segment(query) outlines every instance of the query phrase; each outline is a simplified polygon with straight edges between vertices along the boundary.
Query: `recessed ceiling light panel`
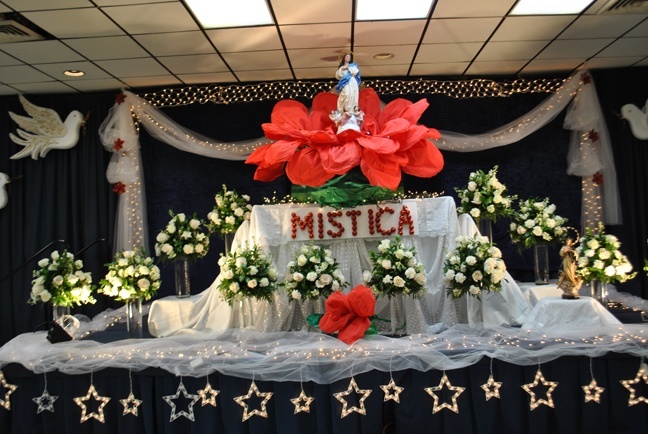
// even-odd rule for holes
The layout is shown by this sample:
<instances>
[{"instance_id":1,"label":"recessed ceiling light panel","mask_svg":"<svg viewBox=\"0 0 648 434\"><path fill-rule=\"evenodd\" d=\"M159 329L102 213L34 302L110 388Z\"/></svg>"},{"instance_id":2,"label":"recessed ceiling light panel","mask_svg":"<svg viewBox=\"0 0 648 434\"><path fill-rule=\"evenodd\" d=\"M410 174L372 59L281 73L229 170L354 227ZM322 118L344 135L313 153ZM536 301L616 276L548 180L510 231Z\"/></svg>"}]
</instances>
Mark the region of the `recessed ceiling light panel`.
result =
<instances>
[{"instance_id":1,"label":"recessed ceiling light panel","mask_svg":"<svg viewBox=\"0 0 648 434\"><path fill-rule=\"evenodd\" d=\"M579 14L592 3L592 0L519 0L510 15L551 15L574 14Z\"/></svg>"},{"instance_id":2,"label":"recessed ceiling light panel","mask_svg":"<svg viewBox=\"0 0 648 434\"><path fill-rule=\"evenodd\" d=\"M76 70L66 70L62 73L64 73L64 75L71 77L81 77L85 75L85 73L84 71Z\"/></svg>"},{"instance_id":3,"label":"recessed ceiling light panel","mask_svg":"<svg viewBox=\"0 0 648 434\"><path fill-rule=\"evenodd\" d=\"M396 1L392 0L357 0L356 15L356 19L364 21L379 20L419 19L427 17L435 0L400 0Z\"/></svg>"},{"instance_id":4,"label":"recessed ceiling light panel","mask_svg":"<svg viewBox=\"0 0 648 434\"><path fill-rule=\"evenodd\" d=\"M245 27L250 26L274 24L265 0L236 0L232 1L196 0L185 0L187 4L201 24L205 28Z\"/></svg>"}]
</instances>

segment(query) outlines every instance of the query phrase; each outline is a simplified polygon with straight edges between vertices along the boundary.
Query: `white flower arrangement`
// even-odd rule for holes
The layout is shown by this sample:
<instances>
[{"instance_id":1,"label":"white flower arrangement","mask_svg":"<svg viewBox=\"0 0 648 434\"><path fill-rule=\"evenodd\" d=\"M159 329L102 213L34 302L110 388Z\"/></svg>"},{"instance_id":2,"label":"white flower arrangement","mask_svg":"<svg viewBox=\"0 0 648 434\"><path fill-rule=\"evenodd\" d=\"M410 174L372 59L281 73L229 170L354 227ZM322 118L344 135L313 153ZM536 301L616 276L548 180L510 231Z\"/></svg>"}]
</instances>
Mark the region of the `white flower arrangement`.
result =
<instances>
[{"instance_id":1,"label":"white flower arrangement","mask_svg":"<svg viewBox=\"0 0 648 434\"><path fill-rule=\"evenodd\" d=\"M270 301L273 291L277 289L277 270L273 267L270 257L262 253L257 245L255 244L246 248L239 247L234 251L221 256L218 262L221 272L221 280L218 287L225 300L231 305L234 301L249 297L253 297L259 300L264 299Z\"/></svg>"},{"instance_id":2,"label":"white flower arrangement","mask_svg":"<svg viewBox=\"0 0 648 434\"><path fill-rule=\"evenodd\" d=\"M509 229L510 238L513 243L525 248L529 248L538 243L555 244L561 243L567 235L567 229L564 225L568 220L555 214L556 206L549 203L549 198L542 199L536 198L532 198L519 202L519 209L513 213Z\"/></svg>"},{"instance_id":3,"label":"white flower arrangement","mask_svg":"<svg viewBox=\"0 0 648 434\"><path fill-rule=\"evenodd\" d=\"M483 292L499 292L502 288L501 283L505 275L506 267L500 249L493 245L486 237L479 235L473 238L462 236L456 237L456 248L447 255L444 265L444 282L447 287L447 294L456 299L466 294L479 298Z\"/></svg>"},{"instance_id":4,"label":"white flower arrangement","mask_svg":"<svg viewBox=\"0 0 648 434\"><path fill-rule=\"evenodd\" d=\"M285 291L290 299L298 300L307 299L316 299L320 297L326 298L334 291L343 289L347 284L343 275L339 269L339 263L333 258L330 250L311 243L302 246L293 260L288 263L286 276L283 284Z\"/></svg>"},{"instance_id":5,"label":"white flower arrangement","mask_svg":"<svg viewBox=\"0 0 648 434\"><path fill-rule=\"evenodd\" d=\"M144 252L130 251L117 252L112 263L107 264L108 272L105 277L100 282L99 292L123 302L139 299L146 301L150 300L157 292L161 285L160 272L159 268L155 265L151 257L146 256Z\"/></svg>"},{"instance_id":6,"label":"white flower arrangement","mask_svg":"<svg viewBox=\"0 0 648 434\"><path fill-rule=\"evenodd\" d=\"M363 271L363 279L368 286L370 286L375 295L386 295L390 297L399 294L418 296L422 295L426 289L427 278L424 266L416 258L416 252L413 247L408 249L402 246L401 238L397 237L394 241L388 239L382 240L378 247L378 252L370 251L371 271L367 270Z\"/></svg>"},{"instance_id":7,"label":"white flower arrangement","mask_svg":"<svg viewBox=\"0 0 648 434\"><path fill-rule=\"evenodd\" d=\"M210 233L217 233L221 235L228 233L235 233L238 228L245 220L249 220L251 214L252 206L248 203L251 198L247 195L238 195L235 190L227 190L227 186L223 184L222 191L215 195L215 200L216 204L212 211L207 214L207 226Z\"/></svg>"},{"instance_id":8,"label":"white flower arrangement","mask_svg":"<svg viewBox=\"0 0 648 434\"><path fill-rule=\"evenodd\" d=\"M207 253L209 249L209 238L203 229L203 222L196 218L195 212L193 218L187 218L185 214L181 213L174 215L173 211L169 211L171 219L165 228L156 236L155 253L163 262L172 261L181 258L186 258L190 260L194 260L204 257Z\"/></svg>"},{"instance_id":9,"label":"white flower arrangement","mask_svg":"<svg viewBox=\"0 0 648 434\"><path fill-rule=\"evenodd\" d=\"M486 173L480 170L470 173L468 185L463 189L454 188L460 200L460 204L457 208L458 213L466 213L472 216L475 221L487 218L496 221L498 217L510 215L512 203L516 196L507 194L507 187L497 180L497 174L498 166L494 166L491 170Z\"/></svg>"},{"instance_id":10,"label":"white flower arrangement","mask_svg":"<svg viewBox=\"0 0 648 434\"><path fill-rule=\"evenodd\" d=\"M75 259L73 254L65 250L63 252L53 251L49 258L43 258L38 263L39 268L33 272L32 289L28 303L33 304L39 302L50 303L54 306L65 306L70 307L74 305L93 304L97 301L92 294L94 288L91 273L83 271L83 262Z\"/></svg>"},{"instance_id":11,"label":"white flower arrangement","mask_svg":"<svg viewBox=\"0 0 648 434\"><path fill-rule=\"evenodd\" d=\"M598 280L605 283L618 282L624 282L635 277L637 273L632 273L633 266L629 261L627 257L619 251L621 244L615 236L610 234L605 234L603 223L599 223L598 229L594 231L587 227L586 234L580 239L580 243L576 250L578 257L578 261L577 274L582 277L583 281L590 282L594 280Z\"/></svg>"}]
</instances>

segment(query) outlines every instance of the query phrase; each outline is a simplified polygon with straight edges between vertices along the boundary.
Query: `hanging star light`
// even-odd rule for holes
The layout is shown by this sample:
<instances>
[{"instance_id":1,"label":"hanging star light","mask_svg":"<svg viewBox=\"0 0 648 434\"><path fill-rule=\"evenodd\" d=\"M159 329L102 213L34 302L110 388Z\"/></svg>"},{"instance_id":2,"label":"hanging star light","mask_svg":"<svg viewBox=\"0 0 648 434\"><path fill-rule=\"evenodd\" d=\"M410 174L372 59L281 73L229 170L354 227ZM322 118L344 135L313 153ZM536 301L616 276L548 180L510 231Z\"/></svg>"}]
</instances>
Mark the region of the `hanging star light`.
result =
<instances>
[{"instance_id":1,"label":"hanging star light","mask_svg":"<svg viewBox=\"0 0 648 434\"><path fill-rule=\"evenodd\" d=\"M484 390L485 394L485 398L487 402L491 398L500 398L500 394L499 390L502 385L502 382L496 382L491 374L488 379L486 383L482 384L480 387Z\"/></svg>"},{"instance_id":2,"label":"hanging star light","mask_svg":"<svg viewBox=\"0 0 648 434\"><path fill-rule=\"evenodd\" d=\"M400 399L399 397L400 393L404 390L404 387L397 386L394 380L391 376L390 381L387 385L381 385L380 387L383 391L385 396L384 397L384 402L391 400L396 401L394 402L400 403Z\"/></svg>"},{"instance_id":3,"label":"hanging star light","mask_svg":"<svg viewBox=\"0 0 648 434\"><path fill-rule=\"evenodd\" d=\"M299 396L295 398L290 399L291 403L295 406L294 414L302 412L310 413L310 405L315 399L306 395L303 389L302 389Z\"/></svg>"},{"instance_id":4,"label":"hanging star light","mask_svg":"<svg viewBox=\"0 0 648 434\"><path fill-rule=\"evenodd\" d=\"M628 406L632 406L641 402L648 404L648 397L644 396L637 396L637 390L633 386L640 383L642 380L645 385L648 385L648 366L642 361L640 367L634 379L630 380L621 380L620 382L630 393L628 400Z\"/></svg>"},{"instance_id":5,"label":"hanging star light","mask_svg":"<svg viewBox=\"0 0 648 434\"><path fill-rule=\"evenodd\" d=\"M142 403L143 401L135 398L132 388L132 381L131 372L129 369L129 378L130 390L129 388L130 393L126 399L121 399L120 402L124 408L123 415L131 414L138 417L138 408Z\"/></svg>"},{"instance_id":6,"label":"hanging star light","mask_svg":"<svg viewBox=\"0 0 648 434\"><path fill-rule=\"evenodd\" d=\"M175 394L162 397L172 409L170 417L170 422L172 422L181 416L186 418L193 422L195 421L193 405L201 398L197 395L193 394L189 394L186 390L181 377L179 385ZM174 400L179 399L181 392L184 399L192 401L187 405L187 411L183 410L176 412L177 408Z\"/></svg>"},{"instance_id":7,"label":"hanging star light","mask_svg":"<svg viewBox=\"0 0 648 434\"><path fill-rule=\"evenodd\" d=\"M255 415L266 418L268 417L267 411L266 407L274 392L260 392L254 380L253 380L251 384L247 394L242 396L235 397L234 401L245 409L242 417L242 421L245 421ZM248 405L246 401L252 397L252 393L258 398L263 398L263 401L261 402L260 409L256 409L249 411Z\"/></svg>"},{"instance_id":8,"label":"hanging star light","mask_svg":"<svg viewBox=\"0 0 648 434\"><path fill-rule=\"evenodd\" d=\"M4 395L4 399L0 398L0 406L4 407L6 410L10 410L11 405L10 400L10 395L17 389L17 385L9 384L4 377L4 373L0 370L0 383L6 391Z\"/></svg>"},{"instance_id":9,"label":"hanging star light","mask_svg":"<svg viewBox=\"0 0 648 434\"><path fill-rule=\"evenodd\" d=\"M352 412L356 412L362 415L366 415L366 409L364 405L364 401L368 398L372 391L371 389L359 389L354 377L351 377L350 383L346 391L335 393L333 395L337 400L343 404L341 415L341 419L345 417ZM357 395L363 395L358 400L359 407L355 406L348 407L348 403L345 398L351 394L351 393L355 393Z\"/></svg>"},{"instance_id":10,"label":"hanging star light","mask_svg":"<svg viewBox=\"0 0 648 434\"><path fill-rule=\"evenodd\" d=\"M73 398L74 402L82 409L82 413L80 422L82 423L86 421L91 418L95 419L101 423L105 423L105 421L103 409L111 399L111 398L99 395L94 386L91 379L91 384L86 395L81 397L77 397ZM93 412L88 413L88 409L85 402L90 400L91 396L93 400L101 402L98 407L97 412L91 411Z\"/></svg>"},{"instance_id":11,"label":"hanging star light","mask_svg":"<svg viewBox=\"0 0 648 434\"><path fill-rule=\"evenodd\" d=\"M531 396L530 406L530 410L534 410L539 406L543 404L548 406L554 409L554 403L551 394L555 389L558 385L558 382L547 381L544 377L539 366L535 376L534 382L522 385L521 387ZM546 392L546 398L537 398L535 393L532 389L538 386L540 383L544 386L548 388Z\"/></svg>"},{"instance_id":12,"label":"hanging star light","mask_svg":"<svg viewBox=\"0 0 648 434\"><path fill-rule=\"evenodd\" d=\"M434 387L430 387L423 389L434 399L433 414L438 412L445 408L450 410L456 413L459 413L459 407L458 409L457 398L465 391L465 387L456 386L452 386L445 372L444 372L441 380L438 386ZM440 406L439 404L440 398L435 392L442 392L443 388L447 386L448 390L455 392L452 397L452 405L444 401Z\"/></svg>"},{"instance_id":13,"label":"hanging star light","mask_svg":"<svg viewBox=\"0 0 648 434\"><path fill-rule=\"evenodd\" d=\"M585 393L584 400L585 403L592 401L597 402L595 403L600 403L600 398L605 389L603 387L599 387L594 377L592 365L592 358L590 358L590 364L591 382L587 385L582 387Z\"/></svg>"},{"instance_id":14,"label":"hanging star light","mask_svg":"<svg viewBox=\"0 0 648 434\"><path fill-rule=\"evenodd\" d=\"M206 385L203 389L196 391L202 400L200 406L211 405L217 407L216 398L221 391L213 389L210 383L208 378Z\"/></svg>"},{"instance_id":15,"label":"hanging star light","mask_svg":"<svg viewBox=\"0 0 648 434\"><path fill-rule=\"evenodd\" d=\"M53 413L55 411L53 406L54 402L58 399L58 396L54 396L50 395L47 389L47 375L48 374L44 373L44 390L41 396L33 398L32 399L38 406L37 411L37 415L43 411L49 411Z\"/></svg>"}]
</instances>

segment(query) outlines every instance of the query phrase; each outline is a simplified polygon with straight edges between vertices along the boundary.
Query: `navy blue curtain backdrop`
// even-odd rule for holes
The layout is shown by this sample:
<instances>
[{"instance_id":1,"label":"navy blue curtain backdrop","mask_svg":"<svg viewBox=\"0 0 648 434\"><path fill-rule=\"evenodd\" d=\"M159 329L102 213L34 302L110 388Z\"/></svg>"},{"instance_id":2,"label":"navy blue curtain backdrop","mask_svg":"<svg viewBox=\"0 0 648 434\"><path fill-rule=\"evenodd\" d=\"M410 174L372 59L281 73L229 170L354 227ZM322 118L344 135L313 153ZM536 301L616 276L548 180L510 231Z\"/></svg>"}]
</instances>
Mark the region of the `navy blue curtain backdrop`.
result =
<instances>
[{"instance_id":1,"label":"navy blue curtain backdrop","mask_svg":"<svg viewBox=\"0 0 648 434\"><path fill-rule=\"evenodd\" d=\"M97 283L105 272L103 265L111 259L116 197L104 176L110 156L99 143L97 132L113 103L115 94L28 96L33 103L55 109L63 118L73 109L91 113L86 133L74 149L67 151L52 151L43 159L9 160L20 149L5 136L5 145L0 148L0 170L16 178L9 203L0 214L0 345L20 333L29 332L50 316L45 307L27 305L32 271L38 259L63 246L56 244L16 273L17 268L51 242L61 239L74 253L99 239L107 239L107 245L99 242L83 253L82 257ZM565 175L569 133L562 128L563 112L556 120L529 137L515 144L492 150L473 153L444 152L445 169L431 180L405 176L406 190L436 192L456 197L454 188L464 186L471 171L499 166L499 178L519 198L548 197L557 205L557 212L575 226L580 224L580 178ZM224 184L242 194L250 194L253 204L262 204L265 197L283 197L290 193L290 184L284 175L272 184L253 181L255 167L239 162L211 159L183 152L155 140L142 130L141 139L151 243L149 249L152 253L155 234L167 224L169 210L205 217L214 205L214 196ZM646 255L646 218L645 143L629 138L624 122L613 115L624 103L645 101L645 67L627 70L602 71L594 74L611 131L617 126L625 135L613 142L622 191L622 201L629 233L622 235L623 248L638 269ZM439 129L469 134L488 131L525 114L549 95L545 94L520 94L507 98L455 99L440 95L401 95L413 101L426 97L430 104L420 123ZM275 100L225 105L205 104L163 109L165 113L178 123L203 134L226 142L262 137L261 123L268 122ZM504 253L504 258L513 277L520 280L532 280L532 251L519 252L510 244L507 232L509 222L504 218L495 225L495 240ZM223 250L223 241L214 236L209 255L191 266L192 293L196 294L210 286L218 273L218 256ZM18 127L8 116L7 111L25 114L16 96L1 97L0 130L6 135ZM97 305L75 308L73 312L92 316L109 307L118 305L100 294ZM174 294L172 266L162 266L163 282L159 297ZM648 297L646 278L621 285L621 290ZM555 248L550 254L551 270L554 278L559 268L559 257ZM397 96L382 96L386 103ZM611 229L621 232L625 226Z\"/></svg>"}]
</instances>

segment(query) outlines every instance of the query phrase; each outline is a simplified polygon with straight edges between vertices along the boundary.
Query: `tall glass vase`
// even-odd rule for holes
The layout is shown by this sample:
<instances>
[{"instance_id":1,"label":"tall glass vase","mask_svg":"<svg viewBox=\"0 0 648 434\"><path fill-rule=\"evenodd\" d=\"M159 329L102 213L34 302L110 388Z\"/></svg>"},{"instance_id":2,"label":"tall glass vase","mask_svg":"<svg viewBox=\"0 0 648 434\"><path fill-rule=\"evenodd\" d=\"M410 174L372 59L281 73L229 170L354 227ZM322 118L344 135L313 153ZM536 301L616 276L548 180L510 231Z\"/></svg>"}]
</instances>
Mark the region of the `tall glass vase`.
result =
<instances>
[{"instance_id":1,"label":"tall glass vase","mask_svg":"<svg viewBox=\"0 0 648 434\"><path fill-rule=\"evenodd\" d=\"M225 233L223 234L224 246L224 254L227 255L231 250L232 245L234 237L234 233Z\"/></svg>"},{"instance_id":2,"label":"tall glass vase","mask_svg":"<svg viewBox=\"0 0 648 434\"><path fill-rule=\"evenodd\" d=\"M535 284L540 285L549 284L549 269L548 246L543 243L538 243L534 245L534 266Z\"/></svg>"},{"instance_id":3,"label":"tall glass vase","mask_svg":"<svg viewBox=\"0 0 648 434\"><path fill-rule=\"evenodd\" d=\"M142 306L142 300L138 298L139 299L129 299L126 303L126 312L127 316L126 320L128 334L130 338L142 338L143 334Z\"/></svg>"},{"instance_id":4,"label":"tall glass vase","mask_svg":"<svg viewBox=\"0 0 648 434\"><path fill-rule=\"evenodd\" d=\"M70 306L65 306L53 305L52 308L52 319L54 322L58 322L60 323L61 318L65 315L70 315L71 311L71 310Z\"/></svg>"},{"instance_id":5,"label":"tall glass vase","mask_svg":"<svg viewBox=\"0 0 648 434\"><path fill-rule=\"evenodd\" d=\"M174 262L175 268L175 276L176 296L180 298L189 297L190 295L190 281L189 266L189 262L187 258L179 258Z\"/></svg>"},{"instance_id":6,"label":"tall glass vase","mask_svg":"<svg viewBox=\"0 0 648 434\"><path fill-rule=\"evenodd\" d=\"M478 228L481 235L488 238L489 242L491 242L492 244L493 238L493 223L491 219L489 218L483 218L478 221Z\"/></svg>"},{"instance_id":7,"label":"tall glass vase","mask_svg":"<svg viewBox=\"0 0 648 434\"><path fill-rule=\"evenodd\" d=\"M603 282L597 279L595 279L590 283L591 287L591 296L603 305L607 310L608 304L609 299L607 282Z\"/></svg>"}]
</instances>

